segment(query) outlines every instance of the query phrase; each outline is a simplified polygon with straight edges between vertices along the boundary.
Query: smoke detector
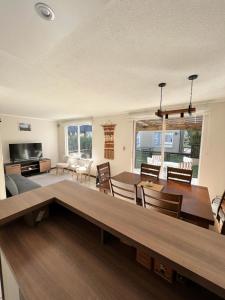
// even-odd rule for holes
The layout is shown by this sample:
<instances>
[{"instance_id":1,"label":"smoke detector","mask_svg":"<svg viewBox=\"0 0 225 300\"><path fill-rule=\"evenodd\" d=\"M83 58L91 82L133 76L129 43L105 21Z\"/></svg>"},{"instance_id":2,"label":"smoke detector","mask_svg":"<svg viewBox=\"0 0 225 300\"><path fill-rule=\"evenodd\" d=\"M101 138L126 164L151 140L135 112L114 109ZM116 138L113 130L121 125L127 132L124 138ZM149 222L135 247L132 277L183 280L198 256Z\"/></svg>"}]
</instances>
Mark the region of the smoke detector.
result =
<instances>
[{"instance_id":1,"label":"smoke detector","mask_svg":"<svg viewBox=\"0 0 225 300\"><path fill-rule=\"evenodd\" d=\"M55 15L53 10L46 4L44 3L40 3L40 2L35 4L35 9L39 16L46 20L51 21L53 21L55 19Z\"/></svg>"}]
</instances>

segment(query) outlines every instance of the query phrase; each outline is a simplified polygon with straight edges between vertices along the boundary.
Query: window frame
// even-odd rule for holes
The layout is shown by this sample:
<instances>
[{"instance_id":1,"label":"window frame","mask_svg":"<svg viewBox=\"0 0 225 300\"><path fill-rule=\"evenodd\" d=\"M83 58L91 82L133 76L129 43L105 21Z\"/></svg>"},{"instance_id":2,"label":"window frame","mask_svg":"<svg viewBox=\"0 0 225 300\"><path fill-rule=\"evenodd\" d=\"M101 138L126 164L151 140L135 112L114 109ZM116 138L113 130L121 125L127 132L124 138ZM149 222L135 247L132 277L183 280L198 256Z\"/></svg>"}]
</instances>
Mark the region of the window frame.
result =
<instances>
[{"instance_id":1,"label":"window frame","mask_svg":"<svg viewBox=\"0 0 225 300\"><path fill-rule=\"evenodd\" d=\"M202 111L198 114L194 115L194 118L197 119L194 123L201 124L199 128L201 137L199 147L200 145L199 151L198 164L198 172L197 177L192 177L195 181L194 185L195 184L198 184L199 180L200 180L202 164L204 139L206 134L205 132L207 127L207 125L205 125L208 120L208 114L203 111ZM142 119L139 115L134 121L133 130L133 140L132 167L132 171L136 173L140 173L140 168L136 166L136 158L137 160L136 152L137 148L136 147L136 139L137 133L142 130L141 129L137 130L138 123L141 122L145 122L142 120L148 120L153 121L157 120L154 115L148 116L148 118L147 119L145 114ZM162 166L164 166L164 162L165 152L166 154L165 148L172 148L174 147L167 144L165 146L165 134L167 134L167 131L186 130L188 129L184 128L168 128L167 130L166 125L167 119L163 118L162 127L160 131L157 126L152 131L158 132L162 132L160 147L159 145L160 150L160 154L162 157ZM173 134L172 140L171 144L174 145L175 138L175 134ZM190 128L193 129L198 129L198 127L196 128ZM164 143L162 143L162 140L164 140ZM163 168L160 169L163 170ZM182 153L185 154L187 153Z\"/></svg>"}]
</instances>

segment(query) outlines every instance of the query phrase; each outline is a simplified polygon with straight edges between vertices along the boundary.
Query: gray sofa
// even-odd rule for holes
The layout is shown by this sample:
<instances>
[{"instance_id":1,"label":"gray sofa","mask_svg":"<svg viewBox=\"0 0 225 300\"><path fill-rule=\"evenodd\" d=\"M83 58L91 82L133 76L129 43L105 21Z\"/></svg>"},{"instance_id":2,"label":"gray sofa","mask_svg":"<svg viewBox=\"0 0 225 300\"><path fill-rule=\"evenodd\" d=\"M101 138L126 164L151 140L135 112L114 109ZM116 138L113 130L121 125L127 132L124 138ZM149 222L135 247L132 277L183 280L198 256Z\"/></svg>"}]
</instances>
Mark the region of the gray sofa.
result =
<instances>
[{"instance_id":1,"label":"gray sofa","mask_svg":"<svg viewBox=\"0 0 225 300\"><path fill-rule=\"evenodd\" d=\"M16 174L12 174L10 175L5 175L5 181L7 197L14 196L21 193L40 187L40 185L36 183L21 175Z\"/></svg>"}]
</instances>

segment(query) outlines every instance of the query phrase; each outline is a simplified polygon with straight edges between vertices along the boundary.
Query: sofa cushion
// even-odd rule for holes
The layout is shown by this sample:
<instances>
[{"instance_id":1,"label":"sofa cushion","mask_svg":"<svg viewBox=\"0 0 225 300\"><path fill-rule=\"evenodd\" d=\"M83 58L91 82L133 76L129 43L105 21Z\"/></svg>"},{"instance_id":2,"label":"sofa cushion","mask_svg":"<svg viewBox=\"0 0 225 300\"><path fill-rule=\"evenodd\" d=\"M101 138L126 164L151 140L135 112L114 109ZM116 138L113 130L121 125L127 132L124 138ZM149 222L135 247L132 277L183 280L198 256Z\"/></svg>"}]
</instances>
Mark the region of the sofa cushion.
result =
<instances>
[{"instance_id":1,"label":"sofa cushion","mask_svg":"<svg viewBox=\"0 0 225 300\"><path fill-rule=\"evenodd\" d=\"M17 187L18 191L19 194L27 191L41 187L40 185L21 175L15 174L10 174L12 175L8 175L15 183Z\"/></svg>"},{"instance_id":2,"label":"sofa cushion","mask_svg":"<svg viewBox=\"0 0 225 300\"><path fill-rule=\"evenodd\" d=\"M13 196L19 194L19 192L16 184L12 178L8 175L5 175L5 183L7 191Z\"/></svg>"}]
</instances>

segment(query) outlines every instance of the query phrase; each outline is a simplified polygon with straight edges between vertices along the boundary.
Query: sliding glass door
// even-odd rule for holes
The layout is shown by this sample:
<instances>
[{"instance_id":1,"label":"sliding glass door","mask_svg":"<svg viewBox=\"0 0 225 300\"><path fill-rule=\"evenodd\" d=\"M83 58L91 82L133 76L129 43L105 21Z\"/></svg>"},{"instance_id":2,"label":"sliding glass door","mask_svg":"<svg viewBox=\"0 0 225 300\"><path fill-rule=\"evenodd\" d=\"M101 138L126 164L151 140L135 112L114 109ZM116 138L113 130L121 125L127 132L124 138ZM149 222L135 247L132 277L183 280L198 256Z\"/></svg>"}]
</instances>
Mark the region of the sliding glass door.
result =
<instances>
[{"instance_id":1,"label":"sliding glass door","mask_svg":"<svg viewBox=\"0 0 225 300\"><path fill-rule=\"evenodd\" d=\"M178 118L165 120L166 133L170 132L173 136L173 145L169 152L167 147L165 150L164 157L164 172L166 172L166 166L178 167L185 169L193 169L193 179L197 180L198 176L199 165L200 153L201 140L202 128L202 116L194 116L196 117Z\"/></svg>"},{"instance_id":2,"label":"sliding glass door","mask_svg":"<svg viewBox=\"0 0 225 300\"><path fill-rule=\"evenodd\" d=\"M152 163L152 160L154 160L154 164L158 164L161 154L162 131L162 121L161 119L159 120L142 120L137 122L136 125L136 130L135 137L136 135L135 148L135 169L139 170L141 166L141 163Z\"/></svg>"},{"instance_id":3,"label":"sliding glass door","mask_svg":"<svg viewBox=\"0 0 225 300\"><path fill-rule=\"evenodd\" d=\"M190 116L192 117L167 119L165 120L160 119L152 120L141 120L136 123L135 156L134 168L138 172L142 163L148 163L162 166L161 171L161 177L166 179L167 168L168 166L188 169L193 169L193 181L198 177L202 128L202 116Z\"/></svg>"}]
</instances>

